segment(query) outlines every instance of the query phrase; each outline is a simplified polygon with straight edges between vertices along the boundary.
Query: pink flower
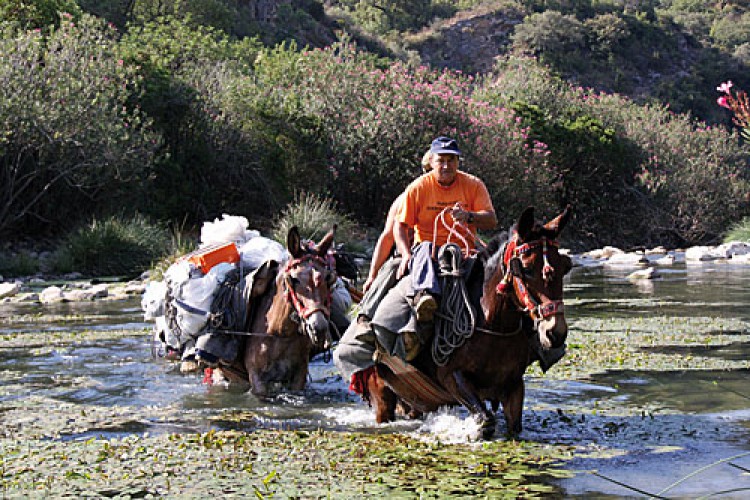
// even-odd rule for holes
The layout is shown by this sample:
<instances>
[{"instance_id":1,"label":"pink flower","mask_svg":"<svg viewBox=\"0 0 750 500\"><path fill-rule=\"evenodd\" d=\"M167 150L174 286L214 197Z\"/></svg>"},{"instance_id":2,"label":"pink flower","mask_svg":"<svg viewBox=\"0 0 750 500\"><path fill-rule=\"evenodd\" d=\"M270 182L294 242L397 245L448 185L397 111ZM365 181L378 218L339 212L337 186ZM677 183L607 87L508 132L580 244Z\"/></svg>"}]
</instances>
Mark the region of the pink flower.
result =
<instances>
[{"instance_id":1,"label":"pink flower","mask_svg":"<svg viewBox=\"0 0 750 500\"><path fill-rule=\"evenodd\" d=\"M732 109L731 108L728 103L727 97L726 96L722 96L717 99L717 104L722 107L724 107L728 109Z\"/></svg>"},{"instance_id":2,"label":"pink flower","mask_svg":"<svg viewBox=\"0 0 750 500\"><path fill-rule=\"evenodd\" d=\"M732 88L733 84L730 79L729 81L723 83L718 87L715 89L718 91L723 92L727 94L730 94L730 89Z\"/></svg>"}]
</instances>

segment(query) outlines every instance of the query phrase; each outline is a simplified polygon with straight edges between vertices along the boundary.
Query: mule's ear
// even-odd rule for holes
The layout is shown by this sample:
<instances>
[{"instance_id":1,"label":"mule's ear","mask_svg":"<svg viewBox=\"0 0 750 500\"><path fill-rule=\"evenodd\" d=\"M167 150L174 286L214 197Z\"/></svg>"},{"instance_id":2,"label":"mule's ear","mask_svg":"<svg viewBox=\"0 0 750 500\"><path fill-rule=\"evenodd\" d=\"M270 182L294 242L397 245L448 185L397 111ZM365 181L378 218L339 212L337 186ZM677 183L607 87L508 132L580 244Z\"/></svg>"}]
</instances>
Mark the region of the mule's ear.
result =
<instances>
[{"instance_id":1,"label":"mule's ear","mask_svg":"<svg viewBox=\"0 0 750 500\"><path fill-rule=\"evenodd\" d=\"M320 241L316 246L316 251L318 255L322 257L322 256L326 255L332 244L334 240L335 234L337 228L337 224L333 224L332 228Z\"/></svg>"},{"instance_id":2,"label":"mule's ear","mask_svg":"<svg viewBox=\"0 0 750 500\"><path fill-rule=\"evenodd\" d=\"M298 226L294 226L289 229L287 240L287 248L289 252L293 258L300 258L303 252L301 245L301 238L299 232Z\"/></svg>"},{"instance_id":3,"label":"mule's ear","mask_svg":"<svg viewBox=\"0 0 750 500\"><path fill-rule=\"evenodd\" d=\"M517 232L519 236L522 241L526 241L534 227L535 223L534 212L534 207L530 206L525 209L521 215L517 224Z\"/></svg>"},{"instance_id":4,"label":"mule's ear","mask_svg":"<svg viewBox=\"0 0 750 500\"><path fill-rule=\"evenodd\" d=\"M556 238L559 234L564 228L567 224L571 216L572 212L572 207L569 203L562 213L550 221L546 225L545 223L544 229L549 233L549 237Z\"/></svg>"}]
</instances>

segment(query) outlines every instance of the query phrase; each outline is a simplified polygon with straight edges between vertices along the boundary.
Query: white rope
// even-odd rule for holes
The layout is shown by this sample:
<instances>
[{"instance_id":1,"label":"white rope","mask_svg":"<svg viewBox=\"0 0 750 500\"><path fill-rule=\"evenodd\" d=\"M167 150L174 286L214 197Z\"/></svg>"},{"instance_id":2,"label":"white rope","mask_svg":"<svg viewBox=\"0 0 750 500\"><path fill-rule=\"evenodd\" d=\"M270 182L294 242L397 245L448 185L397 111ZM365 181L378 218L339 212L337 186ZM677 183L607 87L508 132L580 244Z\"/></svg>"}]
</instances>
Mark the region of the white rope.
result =
<instances>
[{"instance_id":1,"label":"white rope","mask_svg":"<svg viewBox=\"0 0 750 500\"><path fill-rule=\"evenodd\" d=\"M461 249L456 244L446 244L440 251L439 261L440 265L440 275L443 294L440 314L437 316L435 338L432 345L432 353L433 359L437 365L442 366L446 364L454 350L463 345L466 340L472 336L476 322L476 312L472 306L461 267L462 261Z\"/></svg>"}]
</instances>

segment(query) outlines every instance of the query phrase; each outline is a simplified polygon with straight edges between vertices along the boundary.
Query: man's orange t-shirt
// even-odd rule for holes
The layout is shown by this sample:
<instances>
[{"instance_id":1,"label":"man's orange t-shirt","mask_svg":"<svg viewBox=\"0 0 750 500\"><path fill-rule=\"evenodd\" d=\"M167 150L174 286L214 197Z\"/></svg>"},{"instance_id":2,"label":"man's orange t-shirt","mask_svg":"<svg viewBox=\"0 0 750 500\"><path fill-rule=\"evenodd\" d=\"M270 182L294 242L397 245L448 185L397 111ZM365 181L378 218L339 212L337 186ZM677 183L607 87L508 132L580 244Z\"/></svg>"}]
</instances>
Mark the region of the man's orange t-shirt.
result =
<instances>
[{"instance_id":1,"label":"man's orange t-shirt","mask_svg":"<svg viewBox=\"0 0 750 500\"><path fill-rule=\"evenodd\" d=\"M481 211L494 211L490 196L486 187L480 179L463 171L458 171L454 182L448 187L441 186L431 173L424 174L411 183L406 190L404 200L397 215L396 220L415 228L415 243L433 240L434 223L440 212L447 207L451 207L457 203L461 204L465 210L474 212ZM438 223L436 245L441 246L447 242L449 234L448 230L443 224ZM475 225L469 225L473 236L477 233ZM445 221L450 224L454 221L448 216ZM475 243L472 236L470 243Z\"/></svg>"}]
</instances>

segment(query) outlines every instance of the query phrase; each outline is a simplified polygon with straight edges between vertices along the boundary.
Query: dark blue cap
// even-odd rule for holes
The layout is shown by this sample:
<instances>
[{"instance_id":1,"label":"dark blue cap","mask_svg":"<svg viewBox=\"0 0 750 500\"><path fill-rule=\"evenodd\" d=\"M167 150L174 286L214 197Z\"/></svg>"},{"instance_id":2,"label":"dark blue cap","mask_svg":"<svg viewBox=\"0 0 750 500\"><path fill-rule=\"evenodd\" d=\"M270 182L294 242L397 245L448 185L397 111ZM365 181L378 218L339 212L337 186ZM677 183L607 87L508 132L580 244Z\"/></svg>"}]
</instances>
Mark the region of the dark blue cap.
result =
<instances>
[{"instance_id":1,"label":"dark blue cap","mask_svg":"<svg viewBox=\"0 0 750 500\"><path fill-rule=\"evenodd\" d=\"M442 136L437 138L433 141L431 146L430 153L437 154L452 154L460 156L462 154L458 147L457 142L453 139L446 137Z\"/></svg>"}]
</instances>

